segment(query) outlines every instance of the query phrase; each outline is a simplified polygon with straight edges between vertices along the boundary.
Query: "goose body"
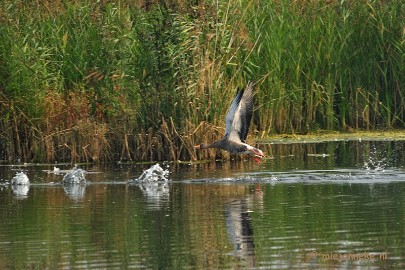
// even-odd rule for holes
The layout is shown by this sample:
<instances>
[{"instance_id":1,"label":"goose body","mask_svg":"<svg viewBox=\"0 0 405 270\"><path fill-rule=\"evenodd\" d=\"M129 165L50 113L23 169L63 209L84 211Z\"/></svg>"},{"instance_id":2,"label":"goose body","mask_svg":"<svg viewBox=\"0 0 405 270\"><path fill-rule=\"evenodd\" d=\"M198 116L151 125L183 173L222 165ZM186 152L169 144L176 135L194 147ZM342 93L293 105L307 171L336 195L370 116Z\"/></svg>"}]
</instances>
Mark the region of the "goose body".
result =
<instances>
[{"instance_id":1,"label":"goose body","mask_svg":"<svg viewBox=\"0 0 405 270\"><path fill-rule=\"evenodd\" d=\"M253 112L253 83L250 82L244 91L239 91L236 95L228 111L226 118L226 128L224 137L220 140L208 145L202 144L194 146L194 148L198 149L217 148L222 149L234 154L246 154L251 155L256 162L260 162L261 158L265 156L261 150L247 144L246 139L248 132Z\"/></svg>"}]
</instances>

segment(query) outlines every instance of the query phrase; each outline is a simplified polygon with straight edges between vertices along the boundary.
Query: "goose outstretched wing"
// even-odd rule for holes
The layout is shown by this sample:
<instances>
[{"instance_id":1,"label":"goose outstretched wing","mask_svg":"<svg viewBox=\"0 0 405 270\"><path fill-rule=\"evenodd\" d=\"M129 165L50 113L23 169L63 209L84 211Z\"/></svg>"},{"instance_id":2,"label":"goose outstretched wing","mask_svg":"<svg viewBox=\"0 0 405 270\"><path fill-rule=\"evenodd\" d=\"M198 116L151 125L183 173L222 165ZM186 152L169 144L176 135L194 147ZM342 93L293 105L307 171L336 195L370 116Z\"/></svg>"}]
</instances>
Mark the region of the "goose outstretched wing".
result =
<instances>
[{"instance_id":1,"label":"goose outstretched wing","mask_svg":"<svg viewBox=\"0 0 405 270\"><path fill-rule=\"evenodd\" d=\"M244 91L238 91L228 111L226 119L226 126L225 137L233 141L238 142L245 142L248 132L253 112L253 82L250 82Z\"/></svg>"}]
</instances>

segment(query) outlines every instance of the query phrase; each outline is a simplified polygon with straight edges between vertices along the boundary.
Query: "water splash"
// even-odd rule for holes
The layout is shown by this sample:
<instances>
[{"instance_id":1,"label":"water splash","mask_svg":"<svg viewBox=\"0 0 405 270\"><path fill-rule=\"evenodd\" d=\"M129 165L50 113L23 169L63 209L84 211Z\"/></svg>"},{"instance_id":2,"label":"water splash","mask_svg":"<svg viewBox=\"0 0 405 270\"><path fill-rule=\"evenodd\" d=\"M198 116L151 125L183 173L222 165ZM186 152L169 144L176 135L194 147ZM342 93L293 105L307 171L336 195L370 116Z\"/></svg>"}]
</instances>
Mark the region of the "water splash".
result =
<instances>
[{"instance_id":1,"label":"water splash","mask_svg":"<svg viewBox=\"0 0 405 270\"><path fill-rule=\"evenodd\" d=\"M16 175L12 178L11 183L13 186L18 185L26 185L30 183L28 176L23 172L18 172L20 173L16 173Z\"/></svg>"},{"instance_id":2,"label":"water splash","mask_svg":"<svg viewBox=\"0 0 405 270\"><path fill-rule=\"evenodd\" d=\"M168 177L169 173L168 169L164 170L159 164L155 164L148 169L143 171L143 173L136 179L131 180L127 183L132 184L138 184L143 193L146 197L149 203L149 206L153 208L160 208L162 205L162 201L166 200L169 196L169 179Z\"/></svg>"},{"instance_id":3,"label":"water splash","mask_svg":"<svg viewBox=\"0 0 405 270\"><path fill-rule=\"evenodd\" d=\"M388 161L386 157L381 158L379 157L379 153L375 147L370 151L370 154L367 161L366 159L364 162L363 167L368 173L375 172L385 172L385 170L388 164Z\"/></svg>"},{"instance_id":4,"label":"water splash","mask_svg":"<svg viewBox=\"0 0 405 270\"><path fill-rule=\"evenodd\" d=\"M271 175L270 180L270 181L275 182L279 180L277 176L273 175Z\"/></svg>"},{"instance_id":5,"label":"water splash","mask_svg":"<svg viewBox=\"0 0 405 270\"><path fill-rule=\"evenodd\" d=\"M155 164L148 169L144 171L143 172L140 177L134 180L130 181L131 182L139 182L146 183L163 181L167 181L169 180L168 178L169 172L168 170L164 170L159 164Z\"/></svg>"},{"instance_id":6,"label":"water splash","mask_svg":"<svg viewBox=\"0 0 405 270\"><path fill-rule=\"evenodd\" d=\"M79 169L75 167L63 177L62 183L65 184L82 184L86 183L86 181L85 177L86 171L82 169Z\"/></svg>"},{"instance_id":7,"label":"water splash","mask_svg":"<svg viewBox=\"0 0 405 270\"><path fill-rule=\"evenodd\" d=\"M30 188L30 182L28 176L23 172L19 172L12 178L11 183L11 190L12 188L14 194L20 199L26 199Z\"/></svg>"}]
</instances>

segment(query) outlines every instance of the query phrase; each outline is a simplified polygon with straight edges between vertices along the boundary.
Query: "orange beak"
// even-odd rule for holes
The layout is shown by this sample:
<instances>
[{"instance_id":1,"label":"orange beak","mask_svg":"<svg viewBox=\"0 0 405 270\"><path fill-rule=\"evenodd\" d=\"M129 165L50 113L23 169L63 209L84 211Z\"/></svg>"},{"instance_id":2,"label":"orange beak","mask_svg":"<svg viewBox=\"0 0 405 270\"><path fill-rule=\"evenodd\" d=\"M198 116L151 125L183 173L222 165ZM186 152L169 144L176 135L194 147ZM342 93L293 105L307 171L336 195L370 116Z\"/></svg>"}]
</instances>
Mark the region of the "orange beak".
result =
<instances>
[{"instance_id":1,"label":"orange beak","mask_svg":"<svg viewBox=\"0 0 405 270\"><path fill-rule=\"evenodd\" d=\"M194 149L200 149L200 145L196 145L192 147L194 147Z\"/></svg>"},{"instance_id":2,"label":"orange beak","mask_svg":"<svg viewBox=\"0 0 405 270\"><path fill-rule=\"evenodd\" d=\"M252 159L258 164L262 163L261 162L261 157L257 156L252 156Z\"/></svg>"},{"instance_id":3,"label":"orange beak","mask_svg":"<svg viewBox=\"0 0 405 270\"><path fill-rule=\"evenodd\" d=\"M254 151L254 155L260 157L265 157L265 154L260 151L261 152L257 151Z\"/></svg>"}]
</instances>

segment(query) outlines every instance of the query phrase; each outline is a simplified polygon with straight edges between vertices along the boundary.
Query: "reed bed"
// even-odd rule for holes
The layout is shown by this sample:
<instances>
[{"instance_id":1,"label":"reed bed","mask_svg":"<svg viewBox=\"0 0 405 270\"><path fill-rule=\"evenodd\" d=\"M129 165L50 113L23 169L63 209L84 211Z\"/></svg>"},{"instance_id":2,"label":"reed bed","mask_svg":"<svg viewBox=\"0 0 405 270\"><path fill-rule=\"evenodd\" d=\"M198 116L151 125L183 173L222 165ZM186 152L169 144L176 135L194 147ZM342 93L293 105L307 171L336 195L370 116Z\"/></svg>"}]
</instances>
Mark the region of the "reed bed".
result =
<instances>
[{"instance_id":1,"label":"reed bed","mask_svg":"<svg viewBox=\"0 0 405 270\"><path fill-rule=\"evenodd\" d=\"M260 113L260 126L267 132L306 132L316 129L368 129L404 127L404 95L405 91L404 54L404 19L405 4L395 1L331 1L327 3L320 1L261 1L252 6L252 13L258 15L248 22L251 35L261 39L260 48L254 51L251 61L257 68L254 73L270 75L263 82L259 93L261 109L268 113Z\"/></svg>"},{"instance_id":2,"label":"reed bed","mask_svg":"<svg viewBox=\"0 0 405 270\"><path fill-rule=\"evenodd\" d=\"M276 133L305 133L321 129L340 130L394 128L405 128L404 11L403 1L285 1L221 0L191 2L185 1L121 1L117 3L86 1L25 2L4 0L0 5L0 159L6 162L25 161L80 161L93 162L117 160L184 160L230 158L229 154L213 150L196 153L192 146L197 143L213 141L223 136L225 115L237 88L242 87L250 80L256 80L256 108L249 141Z\"/></svg>"}]
</instances>

